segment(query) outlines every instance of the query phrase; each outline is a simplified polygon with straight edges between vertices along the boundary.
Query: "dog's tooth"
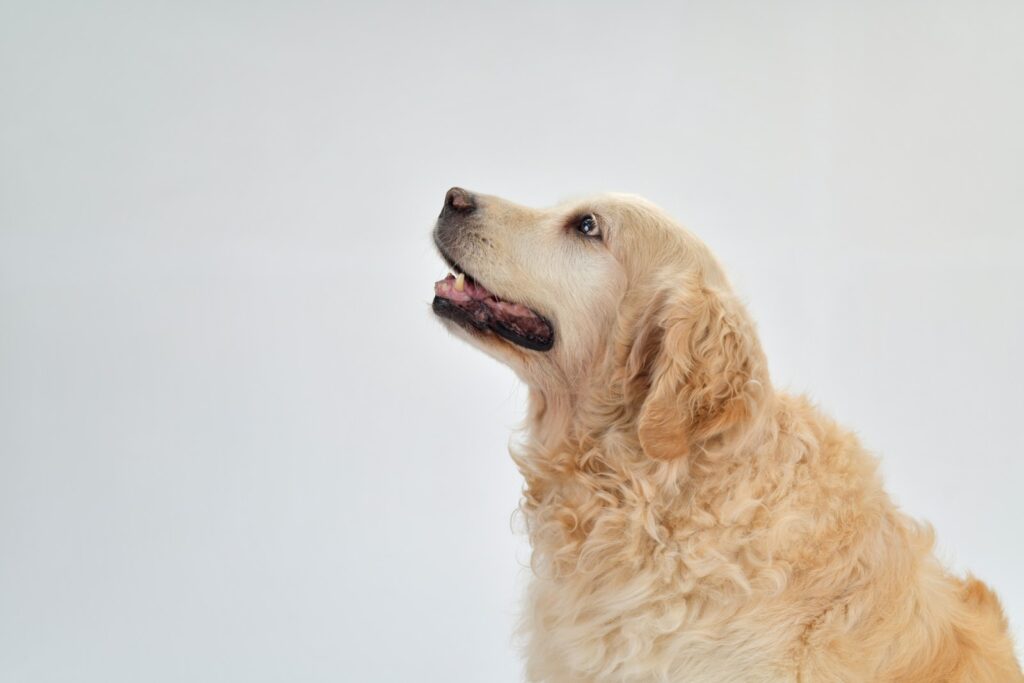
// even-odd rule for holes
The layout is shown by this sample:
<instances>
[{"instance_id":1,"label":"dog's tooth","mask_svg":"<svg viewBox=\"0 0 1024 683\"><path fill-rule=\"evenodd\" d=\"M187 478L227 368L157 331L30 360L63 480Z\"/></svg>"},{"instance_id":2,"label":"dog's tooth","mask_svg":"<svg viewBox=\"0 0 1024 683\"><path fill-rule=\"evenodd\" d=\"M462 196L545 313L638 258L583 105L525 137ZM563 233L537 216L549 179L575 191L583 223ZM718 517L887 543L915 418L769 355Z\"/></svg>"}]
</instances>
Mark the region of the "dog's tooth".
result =
<instances>
[{"instance_id":1,"label":"dog's tooth","mask_svg":"<svg viewBox=\"0 0 1024 683\"><path fill-rule=\"evenodd\" d=\"M455 290L460 292L464 291L465 287L465 276L463 273L459 273L455 281Z\"/></svg>"}]
</instances>

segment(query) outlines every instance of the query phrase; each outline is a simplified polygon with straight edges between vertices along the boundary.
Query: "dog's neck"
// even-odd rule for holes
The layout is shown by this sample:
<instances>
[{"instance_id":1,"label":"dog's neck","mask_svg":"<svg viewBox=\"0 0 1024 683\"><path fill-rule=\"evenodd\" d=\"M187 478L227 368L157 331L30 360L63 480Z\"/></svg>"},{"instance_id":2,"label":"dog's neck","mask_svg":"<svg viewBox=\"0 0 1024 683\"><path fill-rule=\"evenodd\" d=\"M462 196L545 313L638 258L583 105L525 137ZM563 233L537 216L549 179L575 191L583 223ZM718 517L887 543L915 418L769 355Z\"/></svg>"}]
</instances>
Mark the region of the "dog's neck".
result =
<instances>
[{"instance_id":1,"label":"dog's neck","mask_svg":"<svg viewBox=\"0 0 1024 683\"><path fill-rule=\"evenodd\" d=\"M628 405L621 394L609 385L587 378L571 386L555 388L530 388L527 420L530 443L542 450L556 449L568 442L575 444L595 440L613 424L625 425L632 422L634 415L628 415Z\"/></svg>"},{"instance_id":2,"label":"dog's neck","mask_svg":"<svg viewBox=\"0 0 1024 683\"><path fill-rule=\"evenodd\" d=\"M526 438L515 459L526 476L549 470L548 466L572 453L581 454L594 450L601 451L609 447L636 463L647 463L649 459L644 453L638 439L636 402L623 395L620 383L595 381L575 387L555 390L530 387ZM696 450L680 460L708 460L720 462L735 457L748 457L753 444L776 433L774 393L769 385L744 420L719 437L692 445ZM678 472L684 474L690 468L684 465Z\"/></svg>"}]
</instances>

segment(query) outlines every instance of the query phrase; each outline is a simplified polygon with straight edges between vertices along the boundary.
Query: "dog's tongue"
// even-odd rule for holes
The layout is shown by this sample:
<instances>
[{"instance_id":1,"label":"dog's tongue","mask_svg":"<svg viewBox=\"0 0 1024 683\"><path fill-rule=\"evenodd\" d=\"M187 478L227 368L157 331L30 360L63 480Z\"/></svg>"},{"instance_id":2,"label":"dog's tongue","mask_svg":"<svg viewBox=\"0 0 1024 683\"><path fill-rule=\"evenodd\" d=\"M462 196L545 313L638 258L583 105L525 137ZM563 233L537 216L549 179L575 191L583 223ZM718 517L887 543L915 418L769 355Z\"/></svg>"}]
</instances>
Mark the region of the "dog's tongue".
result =
<instances>
[{"instance_id":1,"label":"dog's tongue","mask_svg":"<svg viewBox=\"0 0 1024 683\"><path fill-rule=\"evenodd\" d=\"M464 275L457 277L450 273L445 278L435 283L435 295L457 302L465 302L473 300L482 300L493 296L488 290L471 280L466 279Z\"/></svg>"},{"instance_id":2,"label":"dog's tongue","mask_svg":"<svg viewBox=\"0 0 1024 683\"><path fill-rule=\"evenodd\" d=\"M500 299L480 284L461 275L457 277L449 273L445 278L435 283L435 295L456 303L465 303L473 301L483 303L492 311L502 316L521 318L537 317L533 311L524 305L511 303Z\"/></svg>"}]
</instances>

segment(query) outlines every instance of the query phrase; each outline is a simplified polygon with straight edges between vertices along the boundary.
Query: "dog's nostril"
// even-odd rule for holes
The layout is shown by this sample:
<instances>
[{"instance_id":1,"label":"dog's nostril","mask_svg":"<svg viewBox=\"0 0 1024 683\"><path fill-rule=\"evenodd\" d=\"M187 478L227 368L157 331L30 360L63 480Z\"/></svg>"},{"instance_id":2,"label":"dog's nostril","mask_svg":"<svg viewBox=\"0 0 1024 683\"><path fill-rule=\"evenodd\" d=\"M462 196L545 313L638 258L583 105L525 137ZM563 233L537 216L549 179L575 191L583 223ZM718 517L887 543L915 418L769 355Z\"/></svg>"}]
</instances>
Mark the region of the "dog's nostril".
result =
<instances>
[{"instance_id":1,"label":"dog's nostril","mask_svg":"<svg viewBox=\"0 0 1024 683\"><path fill-rule=\"evenodd\" d=\"M458 187L453 187L447 193L445 199L445 207L457 212L467 214L472 212L477 208L474 196L470 192Z\"/></svg>"}]
</instances>

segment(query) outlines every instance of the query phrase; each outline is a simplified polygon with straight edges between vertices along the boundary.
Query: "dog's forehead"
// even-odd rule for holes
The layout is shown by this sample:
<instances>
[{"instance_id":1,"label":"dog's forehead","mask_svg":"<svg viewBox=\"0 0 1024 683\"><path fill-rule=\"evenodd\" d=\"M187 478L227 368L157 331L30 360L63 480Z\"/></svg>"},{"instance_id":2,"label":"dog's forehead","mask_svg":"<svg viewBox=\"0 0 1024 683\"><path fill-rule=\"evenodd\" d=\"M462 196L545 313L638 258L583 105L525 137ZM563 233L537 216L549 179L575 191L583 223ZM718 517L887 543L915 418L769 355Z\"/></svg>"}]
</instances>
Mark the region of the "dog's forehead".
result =
<instances>
[{"instance_id":1,"label":"dog's forehead","mask_svg":"<svg viewBox=\"0 0 1024 683\"><path fill-rule=\"evenodd\" d=\"M596 213L621 225L640 228L646 225L663 225L668 226L676 224L672 218L662 209L650 201L638 195L627 193L604 193L583 198L566 206L565 210L576 212L586 211Z\"/></svg>"},{"instance_id":2,"label":"dog's forehead","mask_svg":"<svg viewBox=\"0 0 1024 683\"><path fill-rule=\"evenodd\" d=\"M626 193L607 192L568 198L555 205L551 210L558 211L572 211L584 209L602 210L612 212L633 207L641 208L647 206L654 207L651 203L639 196Z\"/></svg>"}]
</instances>

